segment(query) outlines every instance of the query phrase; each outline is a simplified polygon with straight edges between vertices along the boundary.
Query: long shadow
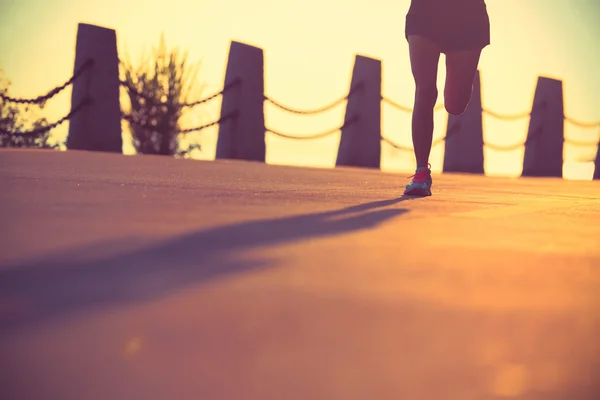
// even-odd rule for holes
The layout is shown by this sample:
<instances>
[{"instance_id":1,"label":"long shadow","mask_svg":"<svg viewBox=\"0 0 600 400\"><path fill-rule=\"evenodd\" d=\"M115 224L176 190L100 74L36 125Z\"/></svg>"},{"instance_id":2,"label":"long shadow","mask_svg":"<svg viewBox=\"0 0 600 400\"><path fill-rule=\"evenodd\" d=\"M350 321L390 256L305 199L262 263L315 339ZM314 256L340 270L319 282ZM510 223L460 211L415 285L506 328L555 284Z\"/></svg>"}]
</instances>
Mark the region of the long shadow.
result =
<instances>
[{"instance_id":1,"label":"long shadow","mask_svg":"<svg viewBox=\"0 0 600 400\"><path fill-rule=\"evenodd\" d=\"M22 304L22 308L12 313L0 312L0 331L15 329L68 313L98 307L152 299L178 289L224 275L238 273L259 268L272 267L274 263L269 260L245 259L238 253L246 249L268 246L305 239L337 235L372 228L389 219L408 211L398 208L376 209L393 205L409 198L402 197L396 199L380 201L348 207L340 210L233 224L187 234L145 248L91 261L72 261L80 254L81 250L48 257L43 260L25 263L0 272L0 304Z\"/></svg>"}]
</instances>

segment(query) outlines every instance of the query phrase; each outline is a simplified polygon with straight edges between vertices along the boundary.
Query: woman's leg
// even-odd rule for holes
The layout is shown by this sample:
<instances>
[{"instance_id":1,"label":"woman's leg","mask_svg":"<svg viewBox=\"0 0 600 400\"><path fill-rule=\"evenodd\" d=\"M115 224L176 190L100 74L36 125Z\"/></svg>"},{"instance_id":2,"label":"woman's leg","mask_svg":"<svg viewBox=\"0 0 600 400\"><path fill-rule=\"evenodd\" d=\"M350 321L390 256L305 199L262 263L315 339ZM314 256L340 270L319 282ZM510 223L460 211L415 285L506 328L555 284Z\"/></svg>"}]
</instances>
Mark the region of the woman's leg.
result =
<instances>
[{"instance_id":1,"label":"woman's leg","mask_svg":"<svg viewBox=\"0 0 600 400\"><path fill-rule=\"evenodd\" d=\"M463 113L467 107L471 98L474 80L480 58L481 50L471 50L467 51L446 52L446 79L444 91L444 101L447 112L454 115L459 115Z\"/></svg>"},{"instance_id":2,"label":"woman's leg","mask_svg":"<svg viewBox=\"0 0 600 400\"><path fill-rule=\"evenodd\" d=\"M421 35L409 35L408 38L411 67L416 87L415 93L414 106L412 117L412 136L417 168L428 167L429 158L432 142L434 123L434 107L438 97L437 82L438 66L440 54L440 48L435 42Z\"/></svg>"}]
</instances>

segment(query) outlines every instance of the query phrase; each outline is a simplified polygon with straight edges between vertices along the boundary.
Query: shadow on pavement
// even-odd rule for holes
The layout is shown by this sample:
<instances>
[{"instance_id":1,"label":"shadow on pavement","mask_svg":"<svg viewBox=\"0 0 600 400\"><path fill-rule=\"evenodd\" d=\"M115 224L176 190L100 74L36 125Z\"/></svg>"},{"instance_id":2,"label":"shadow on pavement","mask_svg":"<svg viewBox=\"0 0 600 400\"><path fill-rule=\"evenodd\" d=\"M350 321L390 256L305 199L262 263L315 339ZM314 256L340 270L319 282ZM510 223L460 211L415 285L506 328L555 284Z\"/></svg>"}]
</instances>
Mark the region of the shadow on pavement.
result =
<instances>
[{"instance_id":1,"label":"shadow on pavement","mask_svg":"<svg viewBox=\"0 0 600 400\"><path fill-rule=\"evenodd\" d=\"M22 264L0 272L0 303L4 303L4 311L0 310L0 331L22 327L71 312L84 310L110 304L115 304L152 299L178 289L224 275L237 273L259 268L274 267L269 260L249 260L239 256L238 252L246 249L292 242L305 239L332 236L373 228L387 220L408 212L401 208L385 208L413 198L401 197L394 199L374 202L347 207L339 210L233 224L187 234L138 250L90 261L72 261L81 255L81 249L36 261Z\"/></svg>"}]
</instances>

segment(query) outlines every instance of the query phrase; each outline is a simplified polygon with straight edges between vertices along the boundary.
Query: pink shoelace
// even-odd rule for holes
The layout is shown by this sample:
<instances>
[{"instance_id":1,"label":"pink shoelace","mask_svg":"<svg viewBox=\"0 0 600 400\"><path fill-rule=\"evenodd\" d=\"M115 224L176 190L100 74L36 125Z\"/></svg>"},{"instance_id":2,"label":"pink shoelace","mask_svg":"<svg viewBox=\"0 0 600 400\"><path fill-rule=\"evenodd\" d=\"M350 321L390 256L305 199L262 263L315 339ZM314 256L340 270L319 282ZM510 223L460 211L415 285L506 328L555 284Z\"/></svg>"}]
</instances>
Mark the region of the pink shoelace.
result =
<instances>
[{"instance_id":1,"label":"pink shoelace","mask_svg":"<svg viewBox=\"0 0 600 400\"><path fill-rule=\"evenodd\" d=\"M408 179L413 178L415 178L412 180L416 183L422 183L426 181L429 178L430 174L429 169L430 171L431 166L428 162L428 167L415 172L413 175L408 177Z\"/></svg>"}]
</instances>

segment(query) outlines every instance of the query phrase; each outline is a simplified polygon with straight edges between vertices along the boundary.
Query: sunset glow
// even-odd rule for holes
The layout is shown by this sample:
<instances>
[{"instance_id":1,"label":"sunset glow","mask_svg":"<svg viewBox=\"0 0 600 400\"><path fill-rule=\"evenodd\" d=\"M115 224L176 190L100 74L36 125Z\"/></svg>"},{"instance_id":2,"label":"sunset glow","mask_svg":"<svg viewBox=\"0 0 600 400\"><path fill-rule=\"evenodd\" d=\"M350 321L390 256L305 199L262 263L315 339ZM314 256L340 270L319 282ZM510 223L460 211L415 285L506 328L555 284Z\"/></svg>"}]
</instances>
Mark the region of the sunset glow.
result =
<instances>
[{"instance_id":1,"label":"sunset glow","mask_svg":"<svg viewBox=\"0 0 600 400\"><path fill-rule=\"evenodd\" d=\"M230 40L237 40L263 48L265 53L265 93L283 103L300 108L314 108L347 94L355 54L370 56L383 61L383 94L406 106L412 106L414 86L410 72L407 43L404 38L404 18L409 5L409 0L330 0L326 1L244 0L201 1L181 0L76 1L72 0L7 0L0 7L0 64L12 82L11 94L20 97L35 97L68 79L73 71L74 47L77 23L84 22L116 29L121 54L127 50L136 61L143 50L157 44L161 32L165 33L168 44L187 50L192 60L202 60L199 83L206 83L206 91L197 94L198 99L222 87ZM483 51L481 66L483 107L505 115L530 110L538 75L556 78L564 81L565 114L584 123L600 120L600 47L596 44L600 34L600 3L594 0L487 0L493 43ZM293 141L267 135L267 163L333 167L340 134L312 141ZM265 105L266 124L281 131L298 134L319 132L341 124L344 105L319 116L295 116ZM524 141L529 120L505 121L484 116L484 140L501 146ZM581 148L565 144L564 176L569 179L592 179L596 146ZM485 168L488 175L519 176L522 169L523 148L512 151L485 150ZM382 110L382 133L399 144L410 145L410 115L383 105ZM412 153L395 150L382 144L382 169L389 171L409 171L415 166ZM206 123L218 118L220 102L216 100L203 109L198 109L185 116L184 125L195 126L200 119ZM47 105L43 113L52 122L68 112L71 93L67 90ZM212 128L190 137L203 145L202 159L214 159L218 129ZM565 137L588 142L600 139L600 128L584 129L565 123ZM434 137L443 136L447 117L446 111L437 111ZM443 145L432 149L431 162L434 172L442 169ZM440 61L439 88L443 87L445 76L443 55ZM66 135L66 125L53 131L58 138Z\"/></svg>"}]
</instances>

